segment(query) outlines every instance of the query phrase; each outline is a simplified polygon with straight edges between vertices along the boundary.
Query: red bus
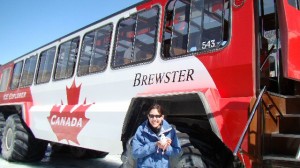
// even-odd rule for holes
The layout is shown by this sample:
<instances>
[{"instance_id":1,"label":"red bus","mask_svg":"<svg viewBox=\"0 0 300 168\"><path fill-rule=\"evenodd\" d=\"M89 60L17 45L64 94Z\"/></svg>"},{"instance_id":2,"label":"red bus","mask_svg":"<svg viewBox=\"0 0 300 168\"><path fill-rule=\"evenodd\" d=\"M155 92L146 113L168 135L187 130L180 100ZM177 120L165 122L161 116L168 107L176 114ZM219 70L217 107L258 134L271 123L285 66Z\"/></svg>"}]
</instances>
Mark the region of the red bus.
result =
<instances>
[{"instance_id":1,"label":"red bus","mask_svg":"<svg viewBox=\"0 0 300 168\"><path fill-rule=\"evenodd\" d=\"M178 158L172 158L172 167L300 167L300 109L298 105L300 92L300 45L300 0L145 0L51 42L0 66L0 119L2 151L3 158L9 161L37 161L43 158L48 144L59 152L58 148L68 149L75 157L104 157L109 153L122 155L123 167L134 167L135 161L131 156L131 139L137 128L146 118L145 112L154 103L162 104L166 112L166 118L176 129L183 151Z\"/></svg>"}]
</instances>

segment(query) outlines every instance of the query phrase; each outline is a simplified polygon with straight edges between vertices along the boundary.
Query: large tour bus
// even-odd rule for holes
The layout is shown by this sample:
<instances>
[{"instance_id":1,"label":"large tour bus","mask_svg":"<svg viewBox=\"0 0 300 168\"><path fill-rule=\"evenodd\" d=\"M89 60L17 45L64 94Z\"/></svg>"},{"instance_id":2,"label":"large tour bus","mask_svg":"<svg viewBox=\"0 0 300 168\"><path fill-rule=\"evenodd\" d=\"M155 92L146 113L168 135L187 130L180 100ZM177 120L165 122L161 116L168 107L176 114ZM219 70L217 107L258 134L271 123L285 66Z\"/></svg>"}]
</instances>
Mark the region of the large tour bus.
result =
<instances>
[{"instance_id":1,"label":"large tour bus","mask_svg":"<svg viewBox=\"0 0 300 168\"><path fill-rule=\"evenodd\" d=\"M51 145L52 149L57 152L68 151L76 157L103 157L109 153L120 154L124 167L134 167L136 161L131 157L131 140L137 128L146 118L147 109L154 103L160 103L165 111L166 119L176 130L182 149L181 155L170 159L173 167L300 167L300 161L300 7L299 0L145 0L46 44L0 66L0 122L2 157L9 161L37 161L43 158L47 146Z\"/></svg>"}]
</instances>

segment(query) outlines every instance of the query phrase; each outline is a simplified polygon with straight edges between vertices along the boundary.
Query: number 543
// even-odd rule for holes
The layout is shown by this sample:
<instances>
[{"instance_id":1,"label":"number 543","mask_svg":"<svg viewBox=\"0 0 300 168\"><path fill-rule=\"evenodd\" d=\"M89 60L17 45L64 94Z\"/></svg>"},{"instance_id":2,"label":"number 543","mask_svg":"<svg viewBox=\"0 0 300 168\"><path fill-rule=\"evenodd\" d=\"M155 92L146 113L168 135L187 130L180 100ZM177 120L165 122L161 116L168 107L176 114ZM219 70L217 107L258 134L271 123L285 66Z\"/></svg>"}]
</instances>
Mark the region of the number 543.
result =
<instances>
[{"instance_id":1,"label":"number 543","mask_svg":"<svg viewBox=\"0 0 300 168\"><path fill-rule=\"evenodd\" d=\"M210 40L202 42L202 49L207 49L212 48L216 46L215 41L216 40Z\"/></svg>"}]
</instances>

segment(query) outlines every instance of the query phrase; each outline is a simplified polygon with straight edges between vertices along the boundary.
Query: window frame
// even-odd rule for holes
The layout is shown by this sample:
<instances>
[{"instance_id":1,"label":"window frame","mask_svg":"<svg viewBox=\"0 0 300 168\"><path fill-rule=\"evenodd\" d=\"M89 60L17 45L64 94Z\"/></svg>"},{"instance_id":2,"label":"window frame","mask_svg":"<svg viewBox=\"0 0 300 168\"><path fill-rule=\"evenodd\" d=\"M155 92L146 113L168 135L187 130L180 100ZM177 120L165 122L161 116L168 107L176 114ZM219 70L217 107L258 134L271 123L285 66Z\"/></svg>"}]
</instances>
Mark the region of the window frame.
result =
<instances>
[{"instance_id":1,"label":"window frame","mask_svg":"<svg viewBox=\"0 0 300 168\"><path fill-rule=\"evenodd\" d=\"M37 55L33 55L25 59L25 62L23 66L22 73L21 77L20 78L19 87L22 88L31 86L33 83L35 76L36 69L38 56ZM25 72L25 68L27 68L27 63L29 64L28 66L28 70L30 70L24 74ZM29 79L32 74L32 78L31 81L28 82L28 77ZM31 59L35 59L35 61L36 62L31 62L34 61L34 60ZM23 78L26 77L26 79Z\"/></svg>"},{"instance_id":2,"label":"window frame","mask_svg":"<svg viewBox=\"0 0 300 168\"><path fill-rule=\"evenodd\" d=\"M118 69L130 67L135 66L143 65L151 62L154 60L157 53L158 45L158 38L160 30L160 29L161 9L159 5L155 5L151 7L152 8L142 10L131 14L130 16L126 17L120 19L117 24L116 27L114 42L112 57L111 61L111 65L112 69ZM152 44L153 48L153 54L151 58L138 61L130 62L131 63L117 65L115 64L116 58L116 54L117 50L116 50L119 40L119 26L121 22L134 16L135 20L134 29L134 34L132 44L132 48L131 55L133 55L135 49L135 45L137 33L138 21L138 15L144 12L150 11L151 10L155 8L157 8L157 12L155 24L155 32L153 36L153 39L154 43Z\"/></svg>"},{"instance_id":3,"label":"window frame","mask_svg":"<svg viewBox=\"0 0 300 168\"><path fill-rule=\"evenodd\" d=\"M109 57L111 53L111 51L110 49L113 43L113 39L114 25L113 23L108 23L85 33L83 36L81 43L80 52L79 52L77 69L76 73L78 77L80 77L95 74L104 72L107 68L109 64ZM91 33L95 33L106 27L109 26L110 28L110 37L108 45L106 51L106 63L104 68L98 71L90 72L89 72L85 74L80 74L80 65L81 59L83 55L83 51L84 47L85 47L84 42L86 36ZM89 70L87 71L90 71L91 63L91 59L93 58L92 54L93 56L95 54L94 49L95 51L95 47L93 47L93 51L91 55L90 56ZM95 45L95 40L96 38L94 36L93 42L94 40L93 45Z\"/></svg>"},{"instance_id":4,"label":"window frame","mask_svg":"<svg viewBox=\"0 0 300 168\"><path fill-rule=\"evenodd\" d=\"M51 81L53 72L54 72L53 70L55 65L55 61L57 52L57 46L52 46L54 47L51 47L47 49L40 52L37 63L39 64L37 64L36 75L35 80L34 80L36 85L47 83ZM45 52L47 52L53 49L54 49L55 49L54 53L54 57L53 58L51 70L50 74L50 78L46 81L40 82L38 82L39 74L41 63L42 54Z\"/></svg>"},{"instance_id":5,"label":"window frame","mask_svg":"<svg viewBox=\"0 0 300 168\"><path fill-rule=\"evenodd\" d=\"M12 75L11 79L9 83L10 83L9 86L10 90L15 90L19 88L22 74L24 64L24 60L20 60L22 61L17 61L19 62L15 63L13 68ZM21 64L21 68L20 66L21 69L18 75L19 76L18 78L17 85L13 88L12 88L14 81L15 77L14 79L15 69L18 64Z\"/></svg>"},{"instance_id":6,"label":"window frame","mask_svg":"<svg viewBox=\"0 0 300 168\"><path fill-rule=\"evenodd\" d=\"M77 64L78 57L80 46L81 39L80 36L77 36L70 39L59 44L58 48L57 48L54 69L53 73L52 78L53 81L57 81L72 78L74 76ZM69 42L70 42L68 53L68 58L67 62L70 58L70 52L72 47L71 43L76 40L78 39L77 49L73 66L73 70L71 75L67 76L68 70L68 63L64 70L64 77L56 78L57 68L58 70L58 65L60 57L60 53L62 45L67 44Z\"/></svg>"},{"instance_id":7,"label":"window frame","mask_svg":"<svg viewBox=\"0 0 300 168\"><path fill-rule=\"evenodd\" d=\"M298 10L300 10L300 0L288 0L288 4L293 7L297 9ZM292 3L292 1L293 1L293 2Z\"/></svg>"},{"instance_id":8,"label":"window frame","mask_svg":"<svg viewBox=\"0 0 300 168\"><path fill-rule=\"evenodd\" d=\"M10 82L11 74L11 69L10 67L8 68L3 69L0 77L0 92L6 92L8 88ZM2 89L1 85L2 86L4 80L7 80L4 82L5 86L4 85ZM9 77L5 78L6 76L3 75L5 74Z\"/></svg>"},{"instance_id":9,"label":"window frame","mask_svg":"<svg viewBox=\"0 0 300 168\"><path fill-rule=\"evenodd\" d=\"M184 54L180 54L171 56L172 55L166 56L165 54L165 50L164 52L165 46L165 38L167 27L167 15L168 9L167 9L171 2L174 1L173 7L172 10L172 20L168 20L173 22L172 23L172 28L174 25L174 17L175 17L174 13L176 9L175 10L175 5L177 1L185 1L183 0L171 0L166 4L164 14L164 20L162 38L161 55L162 59L166 60L179 58L189 56L211 53L219 51L223 49L227 46L229 45L231 37L231 15L232 11L231 2L230 0L224 0L222 14L222 20L221 24L223 32L222 35L220 43L217 47L205 49L204 50L198 49L194 51L189 51L189 49L186 49L186 51ZM191 17L192 13L191 11L192 9L190 8L188 24L189 24L188 29L187 35L190 36L191 35L190 31ZM225 33L227 36L226 40L225 38ZM173 33L172 29L170 33ZM226 25L225 21L226 23L227 21L227 27ZM203 20L200 20L203 22L204 18ZM189 41L189 36L188 38ZM170 43L171 46L171 41ZM171 40L171 36L170 39Z\"/></svg>"}]
</instances>

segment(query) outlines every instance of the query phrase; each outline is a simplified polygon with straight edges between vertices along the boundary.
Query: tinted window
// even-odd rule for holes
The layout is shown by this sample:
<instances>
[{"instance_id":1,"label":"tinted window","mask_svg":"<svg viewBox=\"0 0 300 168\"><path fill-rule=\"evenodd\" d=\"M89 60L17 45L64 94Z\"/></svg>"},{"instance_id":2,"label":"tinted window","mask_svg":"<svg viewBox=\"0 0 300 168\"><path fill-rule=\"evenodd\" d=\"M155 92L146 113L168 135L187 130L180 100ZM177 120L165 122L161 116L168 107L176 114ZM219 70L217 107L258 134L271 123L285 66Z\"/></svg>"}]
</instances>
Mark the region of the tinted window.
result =
<instances>
[{"instance_id":1,"label":"tinted window","mask_svg":"<svg viewBox=\"0 0 300 168\"><path fill-rule=\"evenodd\" d=\"M23 61L21 61L17 63L14 66L13 75L10 88L13 90L19 87L19 83L22 71L23 65Z\"/></svg>"},{"instance_id":2,"label":"tinted window","mask_svg":"<svg viewBox=\"0 0 300 168\"><path fill-rule=\"evenodd\" d=\"M22 75L21 82L20 86L28 86L32 84L34 76L36 65L37 60L37 56L33 56L31 57L27 59L26 59Z\"/></svg>"},{"instance_id":3,"label":"tinted window","mask_svg":"<svg viewBox=\"0 0 300 168\"><path fill-rule=\"evenodd\" d=\"M9 82L10 68L6 68L8 69L3 70L1 75L0 76L0 92L3 92L7 90L8 82Z\"/></svg>"},{"instance_id":4,"label":"tinted window","mask_svg":"<svg viewBox=\"0 0 300 168\"><path fill-rule=\"evenodd\" d=\"M110 45L112 29L112 25L109 25L102 27L86 34L84 37L81 52L78 71L78 75L84 75L97 72L102 71L106 68Z\"/></svg>"},{"instance_id":5,"label":"tinted window","mask_svg":"<svg viewBox=\"0 0 300 168\"><path fill-rule=\"evenodd\" d=\"M37 84L41 83L45 83L50 81L52 70L54 59L55 55L56 47L53 47L45 51L43 51L40 55L39 60L39 64L37 73L37 77L36 82Z\"/></svg>"},{"instance_id":6,"label":"tinted window","mask_svg":"<svg viewBox=\"0 0 300 168\"><path fill-rule=\"evenodd\" d=\"M121 20L118 25L117 38L113 60L112 67L118 67L130 64L138 63L148 61L154 57L156 45L156 41L158 22L158 7L154 7L154 8L132 15L128 18Z\"/></svg>"},{"instance_id":7,"label":"tinted window","mask_svg":"<svg viewBox=\"0 0 300 168\"><path fill-rule=\"evenodd\" d=\"M55 74L55 79L63 79L68 78L73 76L76 63L77 56L78 52L79 42L79 37L78 37L71 40L61 44L59 47L58 55L57 60Z\"/></svg>"},{"instance_id":8,"label":"tinted window","mask_svg":"<svg viewBox=\"0 0 300 168\"><path fill-rule=\"evenodd\" d=\"M169 2L166 9L166 19L163 43L163 53L165 57L171 57L185 54L196 51L204 51L219 48L225 45L228 39L228 21L229 15L228 0L213 0L215 1L207 0L174 0Z\"/></svg>"},{"instance_id":9,"label":"tinted window","mask_svg":"<svg viewBox=\"0 0 300 168\"><path fill-rule=\"evenodd\" d=\"M288 3L294 7L298 9L299 9L299 0L288 0Z\"/></svg>"}]
</instances>

